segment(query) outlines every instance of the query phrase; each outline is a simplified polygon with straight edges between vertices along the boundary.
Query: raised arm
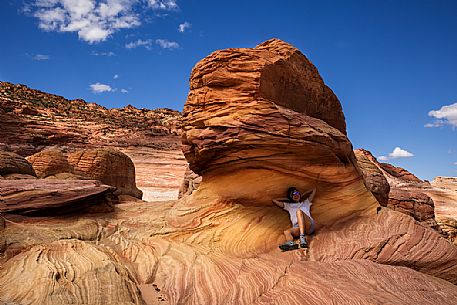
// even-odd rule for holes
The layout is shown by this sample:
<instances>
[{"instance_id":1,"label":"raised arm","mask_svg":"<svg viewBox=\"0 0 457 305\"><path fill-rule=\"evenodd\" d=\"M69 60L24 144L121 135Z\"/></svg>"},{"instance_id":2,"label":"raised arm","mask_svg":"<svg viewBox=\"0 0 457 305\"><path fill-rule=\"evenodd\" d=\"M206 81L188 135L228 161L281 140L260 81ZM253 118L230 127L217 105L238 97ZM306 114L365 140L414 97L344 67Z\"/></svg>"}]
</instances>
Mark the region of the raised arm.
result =
<instances>
[{"instance_id":1,"label":"raised arm","mask_svg":"<svg viewBox=\"0 0 457 305\"><path fill-rule=\"evenodd\" d=\"M282 208L284 208L284 201L288 200L285 198L275 198L277 199L272 199L272 202L278 206Z\"/></svg>"},{"instance_id":2,"label":"raised arm","mask_svg":"<svg viewBox=\"0 0 457 305\"><path fill-rule=\"evenodd\" d=\"M316 192L316 188L314 188L308 199L311 203L314 198Z\"/></svg>"}]
</instances>

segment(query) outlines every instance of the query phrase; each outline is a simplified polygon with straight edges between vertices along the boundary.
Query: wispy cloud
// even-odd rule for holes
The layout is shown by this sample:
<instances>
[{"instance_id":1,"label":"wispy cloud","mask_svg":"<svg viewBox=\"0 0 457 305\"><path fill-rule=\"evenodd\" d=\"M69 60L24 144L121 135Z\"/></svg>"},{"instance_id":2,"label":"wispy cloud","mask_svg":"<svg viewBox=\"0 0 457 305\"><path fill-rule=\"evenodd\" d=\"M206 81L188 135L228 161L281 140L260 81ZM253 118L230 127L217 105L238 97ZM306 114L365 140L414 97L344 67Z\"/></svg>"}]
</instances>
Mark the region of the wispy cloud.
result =
<instances>
[{"instance_id":1,"label":"wispy cloud","mask_svg":"<svg viewBox=\"0 0 457 305\"><path fill-rule=\"evenodd\" d=\"M104 41L114 33L122 29L132 28L141 25L141 14L149 9L156 11L167 11L178 10L178 6L177 1L173 0L63 0L33 0L32 4L27 4L24 8L24 12L38 18L38 24L39 28L45 31L68 32L76 32L81 40L91 43L96 43Z\"/></svg>"},{"instance_id":2,"label":"wispy cloud","mask_svg":"<svg viewBox=\"0 0 457 305\"><path fill-rule=\"evenodd\" d=\"M33 56L32 55L32 59L36 61L38 61L49 60L50 58L50 56L48 55L41 54L37 54Z\"/></svg>"},{"instance_id":3,"label":"wispy cloud","mask_svg":"<svg viewBox=\"0 0 457 305\"><path fill-rule=\"evenodd\" d=\"M142 46L149 50L151 49L153 41L151 40L153 39L141 40L143 39L138 39L138 40L128 43L124 46L128 49L132 49L137 48Z\"/></svg>"},{"instance_id":4,"label":"wispy cloud","mask_svg":"<svg viewBox=\"0 0 457 305\"><path fill-rule=\"evenodd\" d=\"M437 110L433 110L428 113L428 115L437 119L433 123L429 123L424 126L427 127L441 127L447 125L449 125L453 127L453 128L457 127L457 102L455 103L450 105L444 106Z\"/></svg>"},{"instance_id":5,"label":"wispy cloud","mask_svg":"<svg viewBox=\"0 0 457 305\"><path fill-rule=\"evenodd\" d=\"M121 89L120 92L126 94L124 93L128 93L128 90L125 89Z\"/></svg>"},{"instance_id":6,"label":"wispy cloud","mask_svg":"<svg viewBox=\"0 0 457 305\"><path fill-rule=\"evenodd\" d=\"M113 79L115 79L119 78L119 75L117 74L116 73L113 77Z\"/></svg>"},{"instance_id":7,"label":"wispy cloud","mask_svg":"<svg viewBox=\"0 0 457 305\"><path fill-rule=\"evenodd\" d=\"M387 155L389 156L380 156L379 155L378 160L382 161L386 161L392 159L404 158L413 157L414 155L412 153L400 148L401 147L395 147L395 148L392 152Z\"/></svg>"},{"instance_id":8,"label":"wispy cloud","mask_svg":"<svg viewBox=\"0 0 457 305\"><path fill-rule=\"evenodd\" d=\"M185 22L181 24L179 24L178 29L179 32L183 33L187 30L191 28L191 23L190 23L186 21L187 22Z\"/></svg>"},{"instance_id":9,"label":"wispy cloud","mask_svg":"<svg viewBox=\"0 0 457 305\"><path fill-rule=\"evenodd\" d=\"M179 44L177 42L171 41L164 39L156 39L155 43L161 47L161 48L166 49L175 49L179 48Z\"/></svg>"},{"instance_id":10,"label":"wispy cloud","mask_svg":"<svg viewBox=\"0 0 457 305\"><path fill-rule=\"evenodd\" d=\"M179 8L177 4L177 1L171 0L148 0L148 3L150 7L156 10L167 10L165 11L175 10Z\"/></svg>"},{"instance_id":11,"label":"wispy cloud","mask_svg":"<svg viewBox=\"0 0 457 305\"><path fill-rule=\"evenodd\" d=\"M106 57L116 56L116 54L115 53L111 51L107 52L97 52L93 51L92 50L91 55L96 56L108 56Z\"/></svg>"},{"instance_id":12,"label":"wispy cloud","mask_svg":"<svg viewBox=\"0 0 457 305\"><path fill-rule=\"evenodd\" d=\"M115 90L109 85L103 84L102 84L98 82L90 85L90 89L92 92L98 94L96 93L111 92Z\"/></svg>"}]
</instances>

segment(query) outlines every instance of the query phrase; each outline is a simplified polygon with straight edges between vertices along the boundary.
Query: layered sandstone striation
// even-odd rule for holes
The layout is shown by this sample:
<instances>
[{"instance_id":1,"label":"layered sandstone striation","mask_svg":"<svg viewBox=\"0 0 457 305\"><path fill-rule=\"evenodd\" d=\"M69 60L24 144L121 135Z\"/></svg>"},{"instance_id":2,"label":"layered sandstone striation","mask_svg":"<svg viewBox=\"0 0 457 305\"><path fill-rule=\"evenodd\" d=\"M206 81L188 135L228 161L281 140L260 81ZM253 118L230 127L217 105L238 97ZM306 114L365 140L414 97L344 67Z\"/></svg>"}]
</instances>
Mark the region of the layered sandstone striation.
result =
<instances>
[{"instance_id":1,"label":"layered sandstone striation","mask_svg":"<svg viewBox=\"0 0 457 305\"><path fill-rule=\"evenodd\" d=\"M126 155L118 150L110 149L92 149L90 150L81 150L69 154L68 158L68 162L73 169L75 174L84 176L101 182L116 187L116 194L120 194L129 195L141 199L142 197L142 192L136 187L135 180L135 167L131 159Z\"/></svg>"},{"instance_id":2,"label":"layered sandstone striation","mask_svg":"<svg viewBox=\"0 0 457 305\"><path fill-rule=\"evenodd\" d=\"M369 151L362 149L358 149L354 151L357 161L359 169L360 168L363 175L366 187L370 190L375 197L382 206L387 206L389 198L390 186L382 171L378 168L377 164L374 160L374 158Z\"/></svg>"},{"instance_id":3,"label":"layered sandstone striation","mask_svg":"<svg viewBox=\"0 0 457 305\"><path fill-rule=\"evenodd\" d=\"M68 162L67 158L61 150L55 149L48 149L50 150L45 150L28 157L26 158L31 164L36 173L38 178L46 178L58 174L69 173L73 173L73 169Z\"/></svg>"},{"instance_id":4,"label":"layered sandstone striation","mask_svg":"<svg viewBox=\"0 0 457 305\"><path fill-rule=\"evenodd\" d=\"M36 174L32 166L26 159L19 155L11 152L0 151L0 177L7 177L16 174L24 175L34 177L36 177Z\"/></svg>"},{"instance_id":5,"label":"layered sandstone striation","mask_svg":"<svg viewBox=\"0 0 457 305\"><path fill-rule=\"evenodd\" d=\"M357 149L355 153L357 157L358 164L362 171L368 188L382 205L413 217L415 219L424 225L440 230L435 218L435 204L433 199L429 196L427 192L430 188L430 183L421 180L405 169L385 163L379 163L375 157L368 151L363 149Z\"/></svg>"},{"instance_id":6,"label":"layered sandstone striation","mask_svg":"<svg viewBox=\"0 0 457 305\"><path fill-rule=\"evenodd\" d=\"M49 146L62 145L85 146L110 146L125 147L131 145L152 147L160 149L175 149L179 148L177 135L180 131L180 112L168 109L158 109L154 110L138 109L130 105L117 109L108 109L94 103L89 103L81 99L69 100L61 96L50 94L21 85L16 85L5 82L0 82L0 120L2 124L0 131L0 142L9 150L25 156L38 152Z\"/></svg>"},{"instance_id":7,"label":"layered sandstone striation","mask_svg":"<svg viewBox=\"0 0 457 305\"><path fill-rule=\"evenodd\" d=\"M419 225L412 217L381 207L367 187L344 128L345 124L339 103L322 81L314 66L294 47L279 40L270 40L253 49L232 49L215 52L196 65L191 75L191 90L184 110L183 149L192 171L203 178L198 188L179 200L150 204L122 196L114 211L103 214L70 215L51 218L7 215L2 233L7 237L0 256L0 301L7 303L36 304L101 303L120 304L305 304L454 304L457 297L457 248L428 227ZM284 196L285 191L291 184L303 189L318 188L311 212L319 225L316 235L309 238L310 250L280 252L277 246L290 222L288 213L271 203L271 198Z\"/></svg>"},{"instance_id":8,"label":"layered sandstone striation","mask_svg":"<svg viewBox=\"0 0 457 305\"><path fill-rule=\"evenodd\" d=\"M40 172L39 177L63 179L82 179L67 170L64 158L55 151L71 152L82 149L111 147L121 150L133 160L137 169L137 185L143 192L147 201L177 199L181 180L184 174L186 163L181 151L180 138L180 112L164 108L152 110L136 108L130 105L116 109L109 109L80 99L70 100L60 96L5 82L0 82L0 150L14 152L26 157L38 153L36 162L29 159ZM15 178L23 174L14 174Z\"/></svg>"},{"instance_id":9,"label":"layered sandstone striation","mask_svg":"<svg viewBox=\"0 0 457 305\"><path fill-rule=\"evenodd\" d=\"M274 39L265 42L252 49L231 49L214 52L196 65L191 74L189 95L183 111L183 130L182 135L183 151L192 171L204 177L198 192L231 200L237 200L254 205L271 205L271 198L282 197L289 186L294 185L303 190L315 187L320 195L317 199L313 210L320 225L331 223L340 217L376 207L377 203L371 193L367 192L357 168L352 146L346 135L344 116L338 99L324 83L317 70L299 50L284 42ZM339 201L338 212L328 213L328 209L336 209L334 201Z\"/></svg>"},{"instance_id":10,"label":"layered sandstone striation","mask_svg":"<svg viewBox=\"0 0 457 305\"><path fill-rule=\"evenodd\" d=\"M87 180L71 180L25 179L19 180L0 180L0 212L5 213L43 215L48 215L63 214L72 212L85 210L94 207L91 211L108 211L112 210L112 205L116 199L113 195L115 188L107 185L104 185L97 181Z\"/></svg>"}]
</instances>

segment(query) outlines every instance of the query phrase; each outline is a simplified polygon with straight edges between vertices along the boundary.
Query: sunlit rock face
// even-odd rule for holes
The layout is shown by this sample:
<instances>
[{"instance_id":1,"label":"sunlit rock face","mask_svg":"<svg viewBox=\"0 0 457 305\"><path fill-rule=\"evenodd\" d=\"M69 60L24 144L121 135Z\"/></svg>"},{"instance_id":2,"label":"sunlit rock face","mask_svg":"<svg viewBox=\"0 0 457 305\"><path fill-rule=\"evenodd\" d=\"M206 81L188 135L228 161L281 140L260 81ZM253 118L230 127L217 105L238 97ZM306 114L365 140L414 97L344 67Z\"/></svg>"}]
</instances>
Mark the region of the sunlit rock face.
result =
<instances>
[{"instance_id":1,"label":"sunlit rock face","mask_svg":"<svg viewBox=\"0 0 457 305\"><path fill-rule=\"evenodd\" d=\"M311 102L315 96L325 106L325 97L333 100L317 74L308 77L306 82L289 85L287 80L302 77L286 71L311 71L315 70L298 50L281 41L271 40L254 49L231 49L217 52L200 62L193 71L191 83L211 65L220 65L241 75L230 74L220 80L215 76L208 86L192 87L186 107L183 141L185 153L191 167L203 180L197 190L179 200L151 204L123 195L113 212L76 214L59 217L35 217L8 215L0 228L0 302L16 304L236 304L399 304L454 305L457 297L456 275L457 261L456 248L434 231L416 223L412 217L381 207L365 185L347 137L338 118L343 117L337 106L318 117L316 104L307 114L302 106L290 106L291 101L273 101L283 96L300 96L289 91L300 85ZM315 236L308 236L310 249L282 252L277 247L284 230L290 226L289 214L271 203L271 197L282 197L290 184L301 188L318 187L312 211L319 225ZM267 87L286 86L279 94L240 90L247 86L263 86L255 83L256 77L239 82L238 77L258 73L258 83L263 78L262 71L278 71L277 67L263 68L271 63L281 65L276 78L272 78Z\"/></svg>"},{"instance_id":2,"label":"sunlit rock face","mask_svg":"<svg viewBox=\"0 0 457 305\"><path fill-rule=\"evenodd\" d=\"M192 171L204 177L198 192L215 195L227 200L236 200L253 205L271 204L271 198L284 196L288 187L295 186L302 190L317 187L317 194L313 211L320 225L327 224L350 214L375 207L379 204L364 185L362 176L357 167L351 144L346 135L344 116L338 99L324 83L317 70L299 50L281 40L273 39L263 43L252 49L229 49L215 52L199 62L192 71L190 82L190 91L184 109L182 141L184 153Z\"/></svg>"},{"instance_id":3,"label":"sunlit rock face","mask_svg":"<svg viewBox=\"0 0 457 305\"><path fill-rule=\"evenodd\" d=\"M84 176L93 179L99 180L103 183L117 187L116 193L128 195L141 199L143 193L136 187L135 180L135 168L131 159L123 153L114 149L92 149L90 150L80 150L73 153L69 154L68 159L69 164L73 167L75 174Z\"/></svg>"}]
</instances>

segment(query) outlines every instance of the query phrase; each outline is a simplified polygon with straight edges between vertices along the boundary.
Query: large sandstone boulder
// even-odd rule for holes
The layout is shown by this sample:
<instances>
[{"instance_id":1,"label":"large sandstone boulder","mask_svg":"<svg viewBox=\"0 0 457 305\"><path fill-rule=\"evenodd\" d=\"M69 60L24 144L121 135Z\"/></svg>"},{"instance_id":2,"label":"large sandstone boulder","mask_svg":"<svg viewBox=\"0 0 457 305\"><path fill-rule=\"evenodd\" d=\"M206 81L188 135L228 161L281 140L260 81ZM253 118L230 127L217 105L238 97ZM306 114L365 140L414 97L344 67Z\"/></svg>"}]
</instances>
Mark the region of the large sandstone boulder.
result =
<instances>
[{"instance_id":1,"label":"large sandstone boulder","mask_svg":"<svg viewBox=\"0 0 457 305\"><path fill-rule=\"evenodd\" d=\"M10 152L0 151L0 176L5 176L13 174L18 174L31 176L35 177L36 175L32 166L26 159L19 155L15 153Z\"/></svg>"},{"instance_id":2,"label":"large sandstone boulder","mask_svg":"<svg viewBox=\"0 0 457 305\"><path fill-rule=\"evenodd\" d=\"M65 173L72 173L73 169L68 162L66 156L60 150L56 149L48 149L40 152L26 158L32 165L39 179L40 178L44 178L58 174Z\"/></svg>"},{"instance_id":3,"label":"large sandstone boulder","mask_svg":"<svg viewBox=\"0 0 457 305\"><path fill-rule=\"evenodd\" d=\"M302 189L317 187L317 196L312 210L319 224L327 224L347 215L376 207L378 203L364 185L363 178L358 170L351 143L346 136L345 122L340 103L333 93L324 83L317 70L299 50L280 40L274 39L265 42L252 49L232 49L217 51L200 61L193 69L190 81L190 91L184 108L182 141L184 154L192 171L202 176L202 182L195 196L216 196L223 199L234 200L252 205L271 205L271 198L284 197L286 189L292 185Z\"/></svg>"},{"instance_id":4,"label":"large sandstone boulder","mask_svg":"<svg viewBox=\"0 0 457 305\"><path fill-rule=\"evenodd\" d=\"M90 150L81 150L69 154L68 158L68 162L73 168L75 174L84 176L91 179L98 180L106 184L117 187L116 194L120 194L129 195L141 199L142 197L142 192L136 187L135 180L135 168L131 159L126 155L118 150L110 149L92 149Z\"/></svg>"}]
</instances>

